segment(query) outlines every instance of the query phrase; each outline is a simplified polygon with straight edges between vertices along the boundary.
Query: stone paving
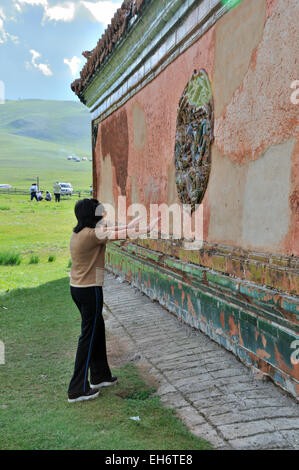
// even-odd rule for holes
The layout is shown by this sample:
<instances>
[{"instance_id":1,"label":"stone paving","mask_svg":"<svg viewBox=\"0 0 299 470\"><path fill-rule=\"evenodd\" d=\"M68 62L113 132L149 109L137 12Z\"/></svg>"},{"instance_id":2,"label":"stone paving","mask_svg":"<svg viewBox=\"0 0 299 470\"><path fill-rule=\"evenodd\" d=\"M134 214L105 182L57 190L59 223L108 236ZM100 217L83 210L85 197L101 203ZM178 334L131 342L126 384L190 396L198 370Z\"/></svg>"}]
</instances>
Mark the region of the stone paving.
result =
<instances>
[{"instance_id":1,"label":"stone paving","mask_svg":"<svg viewBox=\"0 0 299 470\"><path fill-rule=\"evenodd\" d=\"M159 304L151 300L134 287L109 273L106 273L104 291L105 310L108 316L106 327L115 336L128 342L136 360L148 365L148 373L156 378L159 384L158 393L164 405L175 409L177 414L194 434L211 442L216 449L286 449L290 450L299 449L299 407L295 400L262 376L258 371L246 367L232 354L203 334L182 323Z\"/></svg>"}]
</instances>

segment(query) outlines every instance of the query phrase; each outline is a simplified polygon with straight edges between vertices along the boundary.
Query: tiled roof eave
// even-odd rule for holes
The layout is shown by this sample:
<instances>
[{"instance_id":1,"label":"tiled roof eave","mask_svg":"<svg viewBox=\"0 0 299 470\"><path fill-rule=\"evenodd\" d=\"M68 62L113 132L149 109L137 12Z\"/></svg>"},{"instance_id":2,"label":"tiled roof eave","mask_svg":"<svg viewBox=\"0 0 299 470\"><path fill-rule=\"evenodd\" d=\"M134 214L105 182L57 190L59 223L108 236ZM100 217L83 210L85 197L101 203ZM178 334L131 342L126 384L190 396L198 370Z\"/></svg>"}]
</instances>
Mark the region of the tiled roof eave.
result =
<instances>
[{"instance_id":1,"label":"tiled roof eave","mask_svg":"<svg viewBox=\"0 0 299 470\"><path fill-rule=\"evenodd\" d=\"M132 19L142 15L145 4L150 2L153 0L124 0L120 9L119 7L109 25L95 47L90 53L86 52L83 55L88 57L87 61L80 73L80 78L75 80L71 85L71 89L79 98L82 103L86 104L86 101L84 97L84 91L98 73L100 69L112 54L115 48L127 33L134 25L135 21L132 23Z\"/></svg>"}]
</instances>

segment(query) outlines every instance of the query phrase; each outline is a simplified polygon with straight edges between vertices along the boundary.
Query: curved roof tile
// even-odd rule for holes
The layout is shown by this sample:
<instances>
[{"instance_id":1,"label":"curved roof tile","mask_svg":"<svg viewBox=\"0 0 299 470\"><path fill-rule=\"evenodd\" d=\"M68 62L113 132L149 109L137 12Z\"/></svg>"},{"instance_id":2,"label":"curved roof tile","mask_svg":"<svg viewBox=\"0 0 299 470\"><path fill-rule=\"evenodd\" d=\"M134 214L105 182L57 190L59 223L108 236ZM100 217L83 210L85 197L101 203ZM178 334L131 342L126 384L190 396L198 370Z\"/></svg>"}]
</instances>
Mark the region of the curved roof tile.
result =
<instances>
[{"instance_id":1,"label":"curved roof tile","mask_svg":"<svg viewBox=\"0 0 299 470\"><path fill-rule=\"evenodd\" d=\"M81 54L87 59L87 61L80 73L80 78L75 80L71 85L71 89L79 98L84 103L83 91L91 81L95 74L99 69L104 60L111 52L114 46L126 31L130 21L135 15L141 15L144 4L151 0L124 0L120 8L116 12L111 20L111 24L106 29L99 40L95 48L91 51L85 51Z\"/></svg>"}]
</instances>

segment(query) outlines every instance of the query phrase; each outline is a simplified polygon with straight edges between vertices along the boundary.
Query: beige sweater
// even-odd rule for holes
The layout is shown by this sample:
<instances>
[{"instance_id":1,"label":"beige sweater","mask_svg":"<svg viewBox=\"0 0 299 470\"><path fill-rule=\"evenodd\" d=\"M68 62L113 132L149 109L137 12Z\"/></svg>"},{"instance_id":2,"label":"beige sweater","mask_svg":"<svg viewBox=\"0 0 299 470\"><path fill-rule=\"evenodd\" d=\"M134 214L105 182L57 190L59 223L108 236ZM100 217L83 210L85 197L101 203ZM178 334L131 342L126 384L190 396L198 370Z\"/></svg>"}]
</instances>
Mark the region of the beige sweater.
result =
<instances>
[{"instance_id":1,"label":"beige sweater","mask_svg":"<svg viewBox=\"0 0 299 470\"><path fill-rule=\"evenodd\" d=\"M72 233L70 244L70 250L72 261L70 276L70 285L74 287L83 287L102 286L104 282L105 251L107 242L111 233L110 231L103 232L103 226L95 228L90 228L86 227L78 233Z\"/></svg>"}]
</instances>

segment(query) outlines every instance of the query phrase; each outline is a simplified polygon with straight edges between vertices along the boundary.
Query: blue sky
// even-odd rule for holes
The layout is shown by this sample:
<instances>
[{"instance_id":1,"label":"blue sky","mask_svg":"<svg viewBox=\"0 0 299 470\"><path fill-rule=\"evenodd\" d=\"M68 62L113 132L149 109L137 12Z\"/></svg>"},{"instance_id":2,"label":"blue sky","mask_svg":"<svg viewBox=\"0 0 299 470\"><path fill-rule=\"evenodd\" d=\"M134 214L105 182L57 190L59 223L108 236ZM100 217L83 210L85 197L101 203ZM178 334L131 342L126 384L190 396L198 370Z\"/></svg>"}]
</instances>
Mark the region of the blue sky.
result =
<instances>
[{"instance_id":1,"label":"blue sky","mask_svg":"<svg viewBox=\"0 0 299 470\"><path fill-rule=\"evenodd\" d=\"M4 83L6 99L43 99L78 100L69 87L74 79L79 77L79 72L87 60L81 55L82 51L93 49L116 11L120 6L122 2L118 0L105 1L101 0L70 0L66 1L50 0L0 0L0 84Z\"/></svg>"}]
</instances>

